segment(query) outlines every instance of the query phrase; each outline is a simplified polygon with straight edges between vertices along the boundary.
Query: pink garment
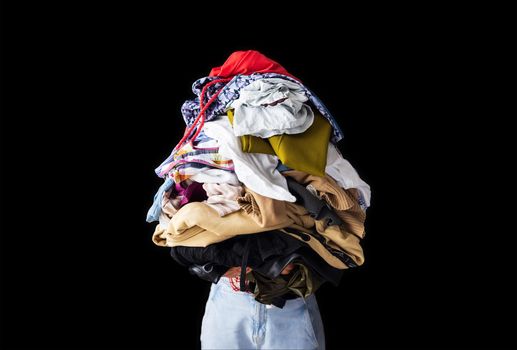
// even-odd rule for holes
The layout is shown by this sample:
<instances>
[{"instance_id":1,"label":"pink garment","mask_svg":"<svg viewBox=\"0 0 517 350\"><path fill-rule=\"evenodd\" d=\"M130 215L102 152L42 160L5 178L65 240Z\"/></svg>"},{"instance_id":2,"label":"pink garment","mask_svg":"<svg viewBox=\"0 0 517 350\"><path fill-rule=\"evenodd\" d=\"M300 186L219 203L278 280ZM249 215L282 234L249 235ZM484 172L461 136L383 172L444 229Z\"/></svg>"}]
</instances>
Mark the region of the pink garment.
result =
<instances>
[{"instance_id":1,"label":"pink garment","mask_svg":"<svg viewBox=\"0 0 517 350\"><path fill-rule=\"evenodd\" d=\"M203 188L206 192L208 198L205 203L218 212L221 217L222 217L236 211L240 210L240 206L237 201L237 198L243 195L244 191L242 186L237 186L225 183L203 183Z\"/></svg>"},{"instance_id":2,"label":"pink garment","mask_svg":"<svg viewBox=\"0 0 517 350\"><path fill-rule=\"evenodd\" d=\"M182 206L190 202L201 202L208 198L205 191L200 183L193 181L185 187L183 186L184 182L175 184L175 189L178 197L181 197L180 206Z\"/></svg>"},{"instance_id":3,"label":"pink garment","mask_svg":"<svg viewBox=\"0 0 517 350\"><path fill-rule=\"evenodd\" d=\"M201 202L207 199L207 196L203 188L202 184L197 182L187 180L176 185L168 191L164 192L162 199L162 212L166 214L171 219L179 209L186 204L192 202Z\"/></svg>"}]
</instances>

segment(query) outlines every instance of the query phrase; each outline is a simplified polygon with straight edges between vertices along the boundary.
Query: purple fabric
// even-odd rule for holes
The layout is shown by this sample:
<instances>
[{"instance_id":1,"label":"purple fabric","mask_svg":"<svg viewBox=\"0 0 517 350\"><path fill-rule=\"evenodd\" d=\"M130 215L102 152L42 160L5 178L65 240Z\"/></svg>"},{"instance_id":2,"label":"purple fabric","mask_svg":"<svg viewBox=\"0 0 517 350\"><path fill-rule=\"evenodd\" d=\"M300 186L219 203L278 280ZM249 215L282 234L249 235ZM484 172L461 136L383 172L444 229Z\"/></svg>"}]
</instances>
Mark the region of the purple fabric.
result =
<instances>
[{"instance_id":1,"label":"purple fabric","mask_svg":"<svg viewBox=\"0 0 517 350\"><path fill-rule=\"evenodd\" d=\"M182 196L180 203L180 207L181 207L188 203L193 202L201 202L207 199L206 191L203 188L201 183L193 182L184 189L181 184L175 184L175 191L178 196Z\"/></svg>"}]
</instances>

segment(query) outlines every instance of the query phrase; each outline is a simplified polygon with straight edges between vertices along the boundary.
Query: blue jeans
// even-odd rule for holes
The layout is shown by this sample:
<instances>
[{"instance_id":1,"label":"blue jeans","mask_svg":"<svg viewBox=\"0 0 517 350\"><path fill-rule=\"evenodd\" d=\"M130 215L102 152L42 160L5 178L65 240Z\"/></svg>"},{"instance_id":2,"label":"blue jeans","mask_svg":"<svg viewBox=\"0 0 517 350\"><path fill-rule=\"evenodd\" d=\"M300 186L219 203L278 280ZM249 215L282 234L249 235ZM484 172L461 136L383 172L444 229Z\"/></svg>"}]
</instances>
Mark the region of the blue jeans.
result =
<instances>
[{"instance_id":1,"label":"blue jeans","mask_svg":"<svg viewBox=\"0 0 517 350\"><path fill-rule=\"evenodd\" d=\"M288 300L282 309L274 306L261 304L254 299L253 295L247 292L234 291L228 278L222 277L217 284L212 284L209 296L206 305L201 330L201 349L221 349L310 349L325 350L325 339L323 325L315 296L311 295L308 299L299 298Z\"/></svg>"}]
</instances>

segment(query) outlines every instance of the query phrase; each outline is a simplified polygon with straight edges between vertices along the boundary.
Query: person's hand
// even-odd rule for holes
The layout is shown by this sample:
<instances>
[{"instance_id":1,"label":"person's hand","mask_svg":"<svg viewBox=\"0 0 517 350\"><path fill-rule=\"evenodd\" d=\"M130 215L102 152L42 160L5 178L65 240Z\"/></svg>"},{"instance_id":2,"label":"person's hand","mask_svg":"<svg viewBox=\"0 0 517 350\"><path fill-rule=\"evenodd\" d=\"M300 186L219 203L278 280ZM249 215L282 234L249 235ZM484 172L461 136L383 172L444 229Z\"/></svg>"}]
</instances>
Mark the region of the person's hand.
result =
<instances>
[{"instance_id":1,"label":"person's hand","mask_svg":"<svg viewBox=\"0 0 517 350\"><path fill-rule=\"evenodd\" d=\"M232 267L222 276L230 278L239 277L240 277L241 271L241 267ZM246 269L246 273L250 272L252 270L251 267L247 267Z\"/></svg>"},{"instance_id":2,"label":"person's hand","mask_svg":"<svg viewBox=\"0 0 517 350\"><path fill-rule=\"evenodd\" d=\"M282 270L281 275L286 275L288 274L294 269L295 265L293 264L289 264Z\"/></svg>"},{"instance_id":3,"label":"person's hand","mask_svg":"<svg viewBox=\"0 0 517 350\"><path fill-rule=\"evenodd\" d=\"M241 267L232 267L227 270L227 271L223 276L230 278L239 277L241 272ZM295 267L295 265L293 264L289 264L282 270L281 275L286 275L290 273ZM250 272L252 270L251 266L246 268L246 273Z\"/></svg>"}]
</instances>

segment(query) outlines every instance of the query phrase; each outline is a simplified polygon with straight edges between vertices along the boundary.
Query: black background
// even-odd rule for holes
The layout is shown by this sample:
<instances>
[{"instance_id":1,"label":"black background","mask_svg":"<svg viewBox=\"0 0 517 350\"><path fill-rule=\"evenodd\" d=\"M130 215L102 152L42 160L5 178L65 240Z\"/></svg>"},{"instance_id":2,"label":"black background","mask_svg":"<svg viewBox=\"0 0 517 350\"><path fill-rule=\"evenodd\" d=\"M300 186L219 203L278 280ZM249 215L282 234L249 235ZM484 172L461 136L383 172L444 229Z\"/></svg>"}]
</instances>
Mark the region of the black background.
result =
<instances>
[{"instance_id":1,"label":"black background","mask_svg":"<svg viewBox=\"0 0 517 350\"><path fill-rule=\"evenodd\" d=\"M219 4L209 9L200 3L185 9L161 7L157 5L29 5L16 9L2 5L1 222L1 348L155 348L192 349L199 348L199 331L209 284L191 276L168 256L168 250L152 245L153 225L145 223L145 214L160 183L153 170L168 154L185 128L179 110L184 99L192 98L191 83L221 64L234 50L255 49L276 60L318 94L338 120L346 136L338 146L372 188L372 207L368 210L365 266L347 272L339 288L324 286L317 292L329 349L404 348L516 348L515 231L515 7L491 8L443 3L395 4L363 2L338 8L311 5L297 13L291 8L270 8L258 3L253 11Z\"/></svg>"}]
</instances>

